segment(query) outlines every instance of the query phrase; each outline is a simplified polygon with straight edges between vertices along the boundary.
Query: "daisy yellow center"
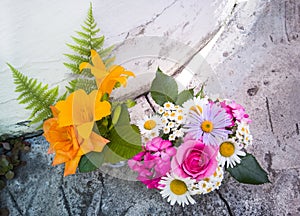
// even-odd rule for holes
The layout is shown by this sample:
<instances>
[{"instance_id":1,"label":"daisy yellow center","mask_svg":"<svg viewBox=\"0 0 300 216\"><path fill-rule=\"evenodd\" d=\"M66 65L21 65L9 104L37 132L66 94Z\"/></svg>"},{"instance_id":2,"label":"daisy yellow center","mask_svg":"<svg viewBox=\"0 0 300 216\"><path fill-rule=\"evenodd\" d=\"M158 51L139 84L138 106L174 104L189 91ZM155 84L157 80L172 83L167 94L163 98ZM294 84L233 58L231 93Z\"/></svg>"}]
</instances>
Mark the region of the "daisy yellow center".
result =
<instances>
[{"instance_id":1,"label":"daisy yellow center","mask_svg":"<svg viewBox=\"0 0 300 216\"><path fill-rule=\"evenodd\" d=\"M144 124L144 128L147 130L151 130L156 127L156 122L153 120L147 120Z\"/></svg>"},{"instance_id":2,"label":"daisy yellow center","mask_svg":"<svg viewBox=\"0 0 300 216\"><path fill-rule=\"evenodd\" d=\"M233 143L229 142L223 142L220 146L219 153L220 151L220 154L224 157L229 157L233 155L235 151L235 147Z\"/></svg>"},{"instance_id":3,"label":"daisy yellow center","mask_svg":"<svg viewBox=\"0 0 300 216\"><path fill-rule=\"evenodd\" d=\"M214 126L212 122L207 120L206 120L202 122L201 127L202 131L208 133L212 132L212 131L214 128Z\"/></svg>"},{"instance_id":4,"label":"daisy yellow center","mask_svg":"<svg viewBox=\"0 0 300 216\"><path fill-rule=\"evenodd\" d=\"M170 184L170 189L174 194L178 195L182 195L188 191L186 190L188 190L186 185L183 181L176 179L174 180L172 180Z\"/></svg>"},{"instance_id":5,"label":"daisy yellow center","mask_svg":"<svg viewBox=\"0 0 300 216\"><path fill-rule=\"evenodd\" d=\"M198 105L190 107L190 110L193 111L197 112L197 108L200 112L201 114L202 112L202 108Z\"/></svg>"},{"instance_id":6,"label":"daisy yellow center","mask_svg":"<svg viewBox=\"0 0 300 216\"><path fill-rule=\"evenodd\" d=\"M179 120L183 120L183 116L178 116L177 120L178 119Z\"/></svg>"}]
</instances>

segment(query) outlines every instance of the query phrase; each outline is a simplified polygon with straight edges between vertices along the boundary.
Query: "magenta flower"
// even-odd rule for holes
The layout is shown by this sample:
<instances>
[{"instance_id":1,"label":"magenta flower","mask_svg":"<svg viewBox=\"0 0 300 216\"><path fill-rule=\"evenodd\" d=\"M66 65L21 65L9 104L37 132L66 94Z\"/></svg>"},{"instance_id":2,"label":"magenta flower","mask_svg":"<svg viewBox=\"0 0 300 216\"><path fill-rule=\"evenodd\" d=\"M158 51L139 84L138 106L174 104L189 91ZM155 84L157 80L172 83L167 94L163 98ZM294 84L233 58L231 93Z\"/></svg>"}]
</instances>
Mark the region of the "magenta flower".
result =
<instances>
[{"instance_id":1,"label":"magenta flower","mask_svg":"<svg viewBox=\"0 0 300 216\"><path fill-rule=\"evenodd\" d=\"M132 159L128 160L128 166L135 171L139 173L137 179L143 183L149 188L158 188L161 177L166 175L166 173L170 171L171 167L171 157L176 154L176 149L173 147L171 142L167 140L163 140L161 137L157 137L146 143L146 146L143 151L134 156Z\"/></svg>"},{"instance_id":2,"label":"magenta flower","mask_svg":"<svg viewBox=\"0 0 300 216\"><path fill-rule=\"evenodd\" d=\"M171 168L174 173L183 178L190 177L198 181L207 177L211 176L215 171L218 165L217 159L216 159L218 151L218 147L215 147L210 145L206 145L200 141L196 140L189 139L184 141L178 149L177 154L173 158L171 164Z\"/></svg>"},{"instance_id":3,"label":"magenta flower","mask_svg":"<svg viewBox=\"0 0 300 216\"><path fill-rule=\"evenodd\" d=\"M232 119L236 118L235 119L240 122L243 121L247 123L251 123L252 121L253 120L249 119L249 115L245 113L245 110L243 106L239 104L235 103L235 101L227 102L229 101L222 101L224 102L220 102L221 107L225 109L226 113L228 113L232 118ZM234 124L234 120L232 120L232 127Z\"/></svg>"}]
</instances>

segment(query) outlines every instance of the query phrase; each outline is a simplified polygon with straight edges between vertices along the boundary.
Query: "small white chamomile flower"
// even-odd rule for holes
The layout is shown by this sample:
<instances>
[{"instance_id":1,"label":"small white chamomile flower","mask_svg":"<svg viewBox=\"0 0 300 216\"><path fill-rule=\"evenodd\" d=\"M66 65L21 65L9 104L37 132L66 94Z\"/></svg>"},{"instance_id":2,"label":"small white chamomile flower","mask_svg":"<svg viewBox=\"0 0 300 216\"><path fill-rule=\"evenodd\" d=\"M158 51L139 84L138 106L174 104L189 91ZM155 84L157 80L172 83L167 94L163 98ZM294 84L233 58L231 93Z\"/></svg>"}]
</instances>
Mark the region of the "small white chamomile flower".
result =
<instances>
[{"instance_id":1,"label":"small white chamomile flower","mask_svg":"<svg viewBox=\"0 0 300 216\"><path fill-rule=\"evenodd\" d=\"M169 127L171 129L175 127L175 123L170 121L170 122L167 123L167 127Z\"/></svg>"},{"instance_id":2,"label":"small white chamomile flower","mask_svg":"<svg viewBox=\"0 0 300 216\"><path fill-rule=\"evenodd\" d=\"M174 104L170 102L166 102L166 104L165 102L163 106L166 111L174 109Z\"/></svg>"},{"instance_id":3,"label":"small white chamomile flower","mask_svg":"<svg viewBox=\"0 0 300 216\"><path fill-rule=\"evenodd\" d=\"M175 120L177 116L177 112L173 111L172 110L169 116L170 121L171 120Z\"/></svg>"},{"instance_id":4,"label":"small white chamomile flower","mask_svg":"<svg viewBox=\"0 0 300 216\"><path fill-rule=\"evenodd\" d=\"M177 129L179 130L175 130L174 133L175 137L183 137L184 134L183 129Z\"/></svg>"},{"instance_id":5,"label":"small white chamomile flower","mask_svg":"<svg viewBox=\"0 0 300 216\"><path fill-rule=\"evenodd\" d=\"M163 114L165 110L163 107L159 107L158 112L159 114Z\"/></svg>"},{"instance_id":6,"label":"small white chamomile flower","mask_svg":"<svg viewBox=\"0 0 300 216\"><path fill-rule=\"evenodd\" d=\"M250 135L249 124L248 124L244 122L237 122L238 127L237 128L237 132L241 135Z\"/></svg>"},{"instance_id":7,"label":"small white chamomile flower","mask_svg":"<svg viewBox=\"0 0 300 216\"><path fill-rule=\"evenodd\" d=\"M244 144L244 148L246 149L249 145L252 145L253 138L252 135L249 135L245 136L242 143Z\"/></svg>"},{"instance_id":8,"label":"small white chamomile flower","mask_svg":"<svg viewBox=\"0 0 300 216\"><path fill-rule=\"evenodd\" d=\"M180 124L183 123L184 119L184 116L180 114L179 113L176 117L175 121Z\"/></svg>"},{"instance_id":9,"label":"small white chamomile flower","mask_svg":"<svg viewBox=\"0 0 300 216\"><path fill-rule=\"evenodd\" d=\"M169 138L167 138L171 141L174 141L176 138L177 137L173 134L169 135Z\"/></svg>"},{"instance_id":10,"label":"small white chamomile flower","mask_svg":"<svg viewBox=\"0 0 300 216\"><path fill-rule=\"evenodd\" d=\"M244 146L244 148L246 148L250 145L252 145L252 141L253 139L251 134L250 133L249 124L248 124L244 122L237 122L238 127L237 128L236 133L235 135L238 140L238 142L243 144Z\"/></svg>"},{"instance_id":11,"label":"small white chamomile flower","mask_svg":"<svg viewBox=\"0 0 300 216\"><path fill-rule=\"evenodd\" d=\"M209 193L214 190L219 189L220 186L223 179L223 174L224 172L222 167L217 167L216 170L213 175L210 176L204 179L199 181L196 185L196 187L195 192L198 194L204 194Z\"/></svg>"},{"instance_id":12,"label":"small white chamomile flower","mask_svg":"<svg viewBox=\"0 0 300 216\"><path fill-rule=\"evenodd\" d=\"M166 127L163 128L163 133L166 134L170 133L170 128L166 126Z\"/></svg>"}]
</instances>

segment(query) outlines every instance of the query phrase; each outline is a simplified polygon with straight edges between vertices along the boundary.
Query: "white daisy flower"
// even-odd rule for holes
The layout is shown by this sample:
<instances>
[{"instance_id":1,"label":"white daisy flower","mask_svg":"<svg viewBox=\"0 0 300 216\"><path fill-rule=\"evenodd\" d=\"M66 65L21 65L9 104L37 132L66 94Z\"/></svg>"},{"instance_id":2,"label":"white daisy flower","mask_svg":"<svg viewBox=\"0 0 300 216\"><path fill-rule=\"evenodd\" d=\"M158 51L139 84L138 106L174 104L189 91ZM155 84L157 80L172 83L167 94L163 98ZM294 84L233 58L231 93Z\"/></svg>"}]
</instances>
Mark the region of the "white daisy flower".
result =
<instances>
[{"instance_id":1,"label":"white daisy flower","mask_svg":"<svg viewBox=\"0 0 300 216\"><path fill-rule=\"evenodd\" d=\"M171 114L171 111L167 110L169 111L165 111L163 114L163 117L168 119Z\"/></svg>"},{"instance_id":2,"label":"white daisy flower","mask_svg":"<svg viewBox=\"0 0 300 216\"><path fill-rule=\"evenodd\" d=\"M170 121L170 122L167 123L167 127L169 127L171 129L175 127L175 123Z\"/></svg>"},{"instance_id":3,"label":"white daisy flower","mask_svg":"<svg viewBox=\"0 0 300 216\"><path fill-rule=\"evenodd\" d=\"M174 104L170 102L166 102L166 104L165 102L163 106L166 111L174 109Z\"/></svg>"},{"instance_id":4,"label":"white daisy flower","mask_svg":"<svg viewBox=\"0 0 300 216\"><path fill-rule=\"evenodd\" d=\"M243 142L245 150L249 145L252 145L253 138L252 135L248 135L244 137Z\"/></svg>"},{"instance_id":5,"label":"white daisy flower","mask_svg":"<svg viewBox=\"0 0 300 216\"><path fill-rule=\"evenodd\" d=\"M165 125L168 123L168 118L166 117L162 117L161 120L162 124Z\"/></svg>"},{"instance_id":6,"label":"white daisy flower","mask_svg":"<svg viewBox=\"0 0 300 216\"><path fill-rule=\"evenodd\" d=\"M194 191L198 194L205 194L211 192L213 190L213 186L211 182L203 180L199 181L197 185L197 189Z\"/></svg>"},{"instance_id":7,"label":"white daisy flower","mask_svg":"<svg viewBox=\"0 0 300 216\"><path fill-rule=\"evenodd\" d=\"M170 133L170 128L168 127L164 127L163 129L163 133L166 134Z\"/></svg>"},{"instance_id":8,"label":"white daisy flower","mask_svg":"<svg viewBox=\"0 0 300 216\"><path fill-rule=\"evenodd\" d=\"M163 107L159 107L158 112L159 114L163 114L165 110Z\"/></svg>"},{"instance_id":9,"label":"white daisy flower","mask_svg":"<svg viewBox=\"0 0 300 216\"><path fill-rule=\"evenodd\" d=\"M167 138L171 141L174 141L176 138L177 137L173 134L169 135L169 138Z\"/></svg>"},{"instance_id":10,"label":"white daisy flower","mask_svg":"<svg viewBox=\"0 0 300 216\"><path fill-rule=\"evenodd\" d=\"M241 134L242 135L250 135L249 124L248 124L244 122L237 122L238 127L237 128L237 133Z\"/></svg>"},{"instance_id":11,"label":"white daisy flower","mask_svg":"<svg viewBox=\"0 0 300 216\"><path fill-rule=\"evenodd\" d=\"M164 185L159 189L163 190L160 192L163 198L167 198L167 201L173 206L176 202L184 207L185 205L189 205L189 203L194 204L195 200L191 197L192 193L191 191L195 181L194 179L186 178L182 178L174 174L171 174L167 173L167 176L163 177L159 183L159 184Z\"/></svg>"},{"instance_id":12,"label":"white daisy flower","mask_svg":"<svg viewBox=\"0 0 300 216\"><path fill-rule=\"evenodd\" d=\"M170 121L171 120L175 120L177 116L177 112L175 111L171 111L171 112L169 116Z\"/></svg>"},{"instance_id":13,"label":"white daisy flower","mask_svg":"<svg viewBox=\"0 0 300 216\"><path fill-rule=\"evenodd\" d=\"M146 133L141 135L142 139L142 142L144 145L149 141L154 138L159 136L159 132L157 131L152 131L148 133Z\"/></svg>"},{"instance_id":14,"label":"white daisy flower","mask_svg":"<svg viewBox=\"0 0 300 216\"><path fill-rule=\"evenodd\" d=\"M202 99L201 99L198 97L194 97L193 99L187 100L184 104L183 102L182 108L183 106L183 111L184 115L188 115L191 111L196 111L194 112L202 113L203 105L208 104L208 100Z\"/></svg>"},{"instance_id":15,"label":"white daisy flower","mask_svg":"<svg viewBox=\"0 0 300 216\"><path fill-rule=\"evenodd\" d=\"M139 120L137 123L138 128L139 127L141 134L146 134L148 135L154 132L159 133L159 131L162 127L162 123L160 118L158 116L154 115L155 116L149 116L151 117L145 116L143 120Z\"/></svg>"},{"instance_id":16,"label":"white daisy flower","mask_svg":"<svg viewBox=\"0 0 300 216\"><path fill-rule=\"evenodd\" d=\"M219 148L219 151L217 159L218 159L220 165L223 167L224 167L226 163L226 166L228 169L229 165L232 169L236 164L239 164L241 160L239 156L245 156L246 154L245 152L241 151L242 147L233 139L229 139L226 141L222 142Z\"/></svg>"},{"instance_id":17,"label":"white daisy flower","mask_svg":"<svg viewBox=\"0 0 300 216\"><path fill-rule=\"evenodd\" d=\"M174 131L174 135L177 137L183 137L184 133L182 129L179 129Z\"/></svg>"},{"instance_id":18,"label":"white daisy flower","mask_svg":"<svg viewBox=\"0 0 300 216\"><path fill-rule=\"evenodd\" d=\"M244 146L244 148L246 148L250 145L252 145L252 142L253 138L251 134L250 133L249 124L248 124L244 122L237 122L238 127L237 128L236 133L236 137L238 140L238 142L243 144Z\"/></svg>"}]
</instances>

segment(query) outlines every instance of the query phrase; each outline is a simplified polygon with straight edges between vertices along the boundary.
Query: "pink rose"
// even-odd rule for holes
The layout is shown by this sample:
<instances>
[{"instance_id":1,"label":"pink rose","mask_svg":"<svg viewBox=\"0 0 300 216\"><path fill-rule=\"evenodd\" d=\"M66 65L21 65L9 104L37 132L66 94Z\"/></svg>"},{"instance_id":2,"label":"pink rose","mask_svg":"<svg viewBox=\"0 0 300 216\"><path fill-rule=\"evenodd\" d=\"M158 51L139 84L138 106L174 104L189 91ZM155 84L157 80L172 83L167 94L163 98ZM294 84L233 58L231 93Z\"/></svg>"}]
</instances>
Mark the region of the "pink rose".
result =
<instances>
[{"instance_id":1,"label":"pink rose","mask_svg":"<svg viewBox=\"0 0 300 216\"><path fill-rule=\"evenodd\" d=\"M184 143L177 149L177 154L173 158L171 162L171 168L174 173L184 178L186 177L190 177L197 180L200 180L210 176L214 173L218 165L217 159L216 159L218 151L218 147L215 147L210 145L206 145L198 140L185 139Z\"/></svg>"}]
</instances>

